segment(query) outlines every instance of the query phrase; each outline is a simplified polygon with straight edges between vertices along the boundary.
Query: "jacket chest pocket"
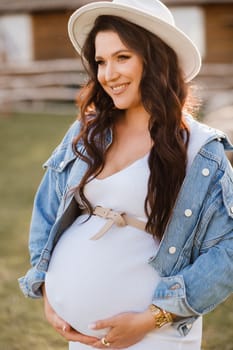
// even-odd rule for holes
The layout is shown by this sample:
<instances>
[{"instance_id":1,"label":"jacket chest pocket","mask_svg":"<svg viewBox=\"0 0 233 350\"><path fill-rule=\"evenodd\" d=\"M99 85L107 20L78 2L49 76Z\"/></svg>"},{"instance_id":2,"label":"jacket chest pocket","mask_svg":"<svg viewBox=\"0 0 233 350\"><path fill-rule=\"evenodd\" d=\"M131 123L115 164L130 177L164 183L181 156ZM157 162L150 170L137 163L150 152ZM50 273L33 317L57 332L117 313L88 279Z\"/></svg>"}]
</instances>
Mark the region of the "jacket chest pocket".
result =
<instances>
[{"instance_id":1,"label":"jacket chest pocket","mask_svg":"<svg viewBox=\"0 0 233 350\"><path fill-rule=\"evenodd\" d=\"M55 190L58 197L61 202L63 198L66 191L67 183L69 175L76 158L76 156L73 152L71 146L67 145L65 146L58 146L47 161L43 164L43 167L49 171L50 171L53 177L53 181L55 181Z\"/></svg>"}]
</instances>

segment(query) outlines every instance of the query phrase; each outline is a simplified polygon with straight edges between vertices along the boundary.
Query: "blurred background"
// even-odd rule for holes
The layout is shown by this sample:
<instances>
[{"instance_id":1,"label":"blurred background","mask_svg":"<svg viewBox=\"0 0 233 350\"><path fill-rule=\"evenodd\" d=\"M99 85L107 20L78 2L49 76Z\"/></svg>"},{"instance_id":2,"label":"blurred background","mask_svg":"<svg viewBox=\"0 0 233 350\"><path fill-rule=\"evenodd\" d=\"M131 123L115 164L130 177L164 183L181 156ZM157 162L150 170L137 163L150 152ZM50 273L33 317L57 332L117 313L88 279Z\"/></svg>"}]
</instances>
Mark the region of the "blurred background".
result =
<instances>
[{"instance_id":1,"label":"blurred background","mask_svg":"<svg viewBox=\"0 0 233 350\"><path fill-rule=\"evenodd\" d=\"M44 321L42 301L25 300L17 286L17 278L25 273L29 266L27 246L28 234L33 197L43 173L41 166L76 117L77 111L75 100L80 86L86 81L80 60L69 41L67 33L67 22L72 12L79 7L92 1L66 0L0 0L0 144L1 150L0 193L1 197L0 208L0 329L0 350L47 350L63 350L67 348L66 344ZM233 139L233 0L227 0L166 0L165 2L173 13L177 24L197 45L202 55L203 65L200 73L191 84L200 103L198 118L212 126L222 129ZM203 350L233 350L233 297L204 318L204 327Z\"/></svg>"}]
</instances>

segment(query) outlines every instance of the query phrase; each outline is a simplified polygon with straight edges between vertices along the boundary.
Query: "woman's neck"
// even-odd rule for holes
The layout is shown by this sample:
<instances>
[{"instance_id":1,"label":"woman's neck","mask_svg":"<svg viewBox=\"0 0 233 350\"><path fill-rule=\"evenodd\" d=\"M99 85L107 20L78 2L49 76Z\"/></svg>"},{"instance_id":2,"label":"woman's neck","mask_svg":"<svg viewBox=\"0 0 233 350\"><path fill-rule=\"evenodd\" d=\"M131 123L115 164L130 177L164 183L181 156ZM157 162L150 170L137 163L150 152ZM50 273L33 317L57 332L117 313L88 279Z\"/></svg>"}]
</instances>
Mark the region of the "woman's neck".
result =
<instances>
[{"instance_id":1,"label":"woman's neck","mask_svg":"<svg viewBox=\"0 0 233 350\"><path fill-rule=\"evenodd\" d=\"M149 120L150 120L150 116L147 112L142 106L141 108L137 108L124 111L121 116L118 120L118 125L128 129L131 129L133 131L139 131L137 132L148 130Z\"/></svg>"}]
</instances>

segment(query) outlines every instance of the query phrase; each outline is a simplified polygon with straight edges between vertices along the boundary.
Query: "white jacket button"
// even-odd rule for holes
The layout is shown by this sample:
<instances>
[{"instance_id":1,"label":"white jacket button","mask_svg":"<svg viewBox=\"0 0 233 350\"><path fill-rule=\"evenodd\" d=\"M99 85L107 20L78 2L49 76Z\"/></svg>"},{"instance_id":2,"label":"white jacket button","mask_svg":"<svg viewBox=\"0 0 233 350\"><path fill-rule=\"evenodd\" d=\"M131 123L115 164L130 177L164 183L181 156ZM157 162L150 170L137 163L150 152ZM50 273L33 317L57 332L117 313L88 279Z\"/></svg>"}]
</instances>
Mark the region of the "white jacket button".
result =
<instances>
[{"instance_id":1,"label":"white jacket button","mask_svg":"<svg viewBox=\"0 0 233 350\"><path fill-rule=\"evenodd\" d=\"M59 167L61 170L64 164L64 161L61 161L59 165Z\"/></svg>"},{"instance_id":2,"label":"white jacket button","mask_svg":"<svg viewBox=\"0 0 233 350\"><path fill-rule=\"evenodd\" d=\"M191 217L192 215L192 210L190 209L186 209L184 213L186 217Z\"/></svg>"},{"instance_id":3,"label":"white jacket button","mask_svg":"<svg viewBox=\"0 0 233 350\"><path fill-rule=\"evenodd\" d=\"M204 168L202 171L202 175L206 177L209 176L210 172L208 168Z\"/></svg>"},{"instance_id":4,"label":"white jacket button","mask_svg":"<svg viewBox=\"0 0 233 350\"><path fill-rule=\"evenodd\" d=\"M176 252L176 247L172 246L169 248L169 254L175 254Z\"/></svg>"}]
</instances>

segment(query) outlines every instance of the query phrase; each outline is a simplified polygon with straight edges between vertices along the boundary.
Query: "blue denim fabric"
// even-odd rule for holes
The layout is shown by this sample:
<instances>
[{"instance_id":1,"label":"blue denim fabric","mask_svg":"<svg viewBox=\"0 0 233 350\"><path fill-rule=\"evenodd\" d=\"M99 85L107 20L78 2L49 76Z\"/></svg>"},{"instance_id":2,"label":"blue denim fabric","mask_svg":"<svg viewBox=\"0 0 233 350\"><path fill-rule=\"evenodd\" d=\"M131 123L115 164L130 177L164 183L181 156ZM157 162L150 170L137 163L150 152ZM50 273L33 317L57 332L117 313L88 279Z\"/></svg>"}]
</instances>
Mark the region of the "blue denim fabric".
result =
<instances>
[{"instance_id":1,"label":"blue denim fabric","mask_svg":"<svg viewBox=\"0 0 233 350\"><path fill-rule=\"evenodd\" d=\"M233 171L225 155L224 149L232 151L233 147L229 142L224 134L219 131L204 127L199 123L188 118L192 134L192 129L198 130L193 142L192 163L189 167L175 206L172 217L168 225L157 254L148 261L160 274L161 280L154 293L153 303L181 317L174 325L183 335L187 334L196 318L212 310L228 296L233 290ZM47 170L36 194L31 222L29 246L32 267L25 276L19 279L20 286L25 296L36 298L41 297L40 287L44 280L53 249L60 236L79 214L79 209L71 191L72 187L77 186L86 170L86 164L81 159L77 158L72 149L72 138L79 133L80 125L77 120L69 130L61 143L55 150L44 166ZM106 137L106 146L111 143L112 137L110 129ZM84 151L83 145L79 142L77 149ZM198 145L198 140L202 140L202 145Z\"/></svg>"}]
</instances>

